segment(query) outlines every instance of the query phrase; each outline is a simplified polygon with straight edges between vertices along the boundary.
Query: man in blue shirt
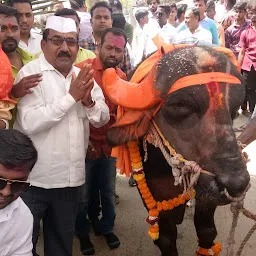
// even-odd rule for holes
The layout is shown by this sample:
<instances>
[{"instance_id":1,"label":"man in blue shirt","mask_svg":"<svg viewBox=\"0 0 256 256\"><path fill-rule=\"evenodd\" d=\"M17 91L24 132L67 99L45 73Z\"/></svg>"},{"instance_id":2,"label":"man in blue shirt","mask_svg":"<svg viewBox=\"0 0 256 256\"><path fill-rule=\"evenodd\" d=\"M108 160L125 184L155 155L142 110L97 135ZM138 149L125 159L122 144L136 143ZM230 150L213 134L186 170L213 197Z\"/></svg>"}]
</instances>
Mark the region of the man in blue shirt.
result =
<instances>
[{"instance_id":1,"label":"man in blue shirt","mask_svg":"<svg viewBox=\"0 0 256 256\"><path fill-rule=\"evenodd\" d=\"M213 44L218 45L219 45L219 39L217 27L215 21L209 18L205 15L206 7L207 0L194 0L194 3L195 7L199 9L200 15L200 20L199 24L204 28L210 31L212 35ZM178 27L178 32L179 32L186 29L186 26L184 22L184 25L179 28Z\"/></svg>"}]
</instances>

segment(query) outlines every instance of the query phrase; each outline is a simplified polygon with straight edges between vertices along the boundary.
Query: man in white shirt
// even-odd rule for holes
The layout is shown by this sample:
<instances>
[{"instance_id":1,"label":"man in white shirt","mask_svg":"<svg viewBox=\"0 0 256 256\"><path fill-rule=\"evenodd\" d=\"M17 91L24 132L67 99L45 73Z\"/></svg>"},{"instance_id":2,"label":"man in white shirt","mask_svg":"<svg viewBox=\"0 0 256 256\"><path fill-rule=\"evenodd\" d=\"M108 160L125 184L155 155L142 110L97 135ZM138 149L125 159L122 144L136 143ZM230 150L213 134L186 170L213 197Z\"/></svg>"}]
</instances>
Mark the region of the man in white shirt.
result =
<instances>
[{"instance_id":1,"label":"man in white shirt","mask_svg":"<svg viewBox=\"0 0 256 256\"><path fill-rule=\"evenodd\" d=\"M31 0L11 0L10 3L12 7L16 8L19 15L20 37L19 47L28 52L35 55L36 54L40 52L41 52L41 45L42 35L41 35L32 28L34 24L34 16L32 10L32 5L30 1Z\"/></svg>"},{"instance_id":2,"label":"man in white shirt","mask_svg":"<svg viewBox=\"0 0 256 256\"><path fill-rule=\"evenodd\" d=\"M153 26L155 28L157 25L157 19L156 14L157 8L160 3L160 0L147 0L147 4L149 9L149 22L148 22L150 26Z\"/></svg>"},{"instance_id":3,"label":"man in white shirt","mask_svg":"<svg viewBox=\"0 0 256 256\"><path fill-rule=\"evenodd\" d=\"M19 196L29 185L27 178L37 159L37 152L31 140L26 135L14 130L0 130L0 246L1 256L32 256L32 246L33 216L28 208Z\"/></svg>"},{"instance_id":4,"label":"man in white shirt","mask_svg":"<svg viewBox=\"0 0 256 256\"><path fill-rule=\"evenodd\" d=\"M135 58L134 62L134 66L136 66L141 62L143 58L157 50L157 48L151 39L144 30L144 26L149 23L148 22L149 18L148 17L149 12L144 8L143 8L136 10L135 17L137 21L137 25L134 31L134 35L132 43L132 50L134 54Z\"/></svg>"},{"instance_id":5,"label":"man in white shirt","mask_svg":"<svg viewBox=\"0 0 256 256\"><path fill-rule=\"evenodd\" d=\"M156 12L157 19L159 26L160 30L159 32L159 36L161 36L165 42L165 43L170 44L172 43L177 33L176 29L168 22L168 17L169 19L171 9L169 5L159 5Z\"/></svg>"},{"instance_id":6,"label":"man in white shirt","mask_svg":"<svg viewBox=\"0 0 256 256\"><path fill-rule=\"evenodd\" d=\"M199 25L200 18L200 14L198 9L196 8L189 8L185 13L185 23L187 27L185 30L179 32L175 39L175 43L194 43L197 41L203 42L212 43L212 36L211 32L205 29Z\"/></svg>"},{"instance_id":7,"label":"man in white shirt","mask_svg":"<svg viewBox=\"0 0 256 256\"><path fill-rule=\"evenodd\" d=\"M100 88L93 79L93 72L90 65L85 65L82 70L73 66L79 48L78 43L78 34L74 19L52 16L47 19L46 27L41 44L43 53L38 59L29 63L20 70L15 83L17 83L25 76L38 73L42 73L42 81L33 89L33 93L25 96L19 101L17 118L14 127L29 135L38 150L39 158L29 178L31 186L23 196L23 200L29 207L34 217L33 244L33 255L36 256L36 245L39 233L41 219L43 219L44 231L44 256L51 256L55 255L68 256L72 255L72 244L81 187L85 182L85 157L88 145L89 132L89 123L98 128L109 122L109 109L105 103L103 94Z\"/></svg>"}]
</instances>

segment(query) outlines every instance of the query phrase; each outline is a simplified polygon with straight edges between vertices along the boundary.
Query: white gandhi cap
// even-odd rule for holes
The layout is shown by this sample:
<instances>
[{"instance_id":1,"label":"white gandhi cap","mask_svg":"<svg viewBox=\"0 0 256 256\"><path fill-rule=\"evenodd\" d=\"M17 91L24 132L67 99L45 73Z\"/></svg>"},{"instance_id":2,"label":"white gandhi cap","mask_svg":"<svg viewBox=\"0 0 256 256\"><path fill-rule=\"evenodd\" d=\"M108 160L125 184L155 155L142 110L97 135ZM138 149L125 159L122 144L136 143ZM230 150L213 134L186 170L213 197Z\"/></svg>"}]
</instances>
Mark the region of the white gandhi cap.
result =
<instances>
[{"instance_id":1,"label":"white gandhi cap","mask_svg":"<svg viewBox=\"0 0 256 256\"><path fill-rule=\"evenodd\" d=\"M58 16L51 16L47 18L46 25L45 29L52 29L58 32L62 33L66 33L73 32L77 33L77 30L76 25L74 20L70 18L65 18Z\"/></svg>"}]
</instances>

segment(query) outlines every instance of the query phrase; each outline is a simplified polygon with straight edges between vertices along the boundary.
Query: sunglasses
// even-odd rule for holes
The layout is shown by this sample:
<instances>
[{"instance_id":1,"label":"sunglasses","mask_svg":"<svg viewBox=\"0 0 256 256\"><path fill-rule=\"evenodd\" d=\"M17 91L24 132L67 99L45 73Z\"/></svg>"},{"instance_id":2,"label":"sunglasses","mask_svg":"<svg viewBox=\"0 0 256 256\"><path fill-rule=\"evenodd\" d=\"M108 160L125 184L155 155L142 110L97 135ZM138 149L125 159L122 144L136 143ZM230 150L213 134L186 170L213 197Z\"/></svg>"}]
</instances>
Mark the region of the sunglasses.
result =
<instances>
[{"instance_id":1,"label":"sunglasses","mask_svg":"<svg viewBox=\"0 0 256 256\"><path fill-rule=\"evenodd\" d=\"M61 46L64 42L65 41L68 46L73 47L71 46L75 46L79 43L78 42L76 39L72 38L68 38L56 37L51 37L53 38L49 38L48 37L47 42L48 40L52 42L51 43L57 46Z\"/></svg>"},{"instance_id":2,"label":"sunglasses","mask_svg":"<svg viewBox=\"0 0 256 256\"><path fill-rule=\"evenodd\" d=\"M0 190L2 190L8 185L10 185L12 194L16 194L26 190L30 185L30 183L26 181L12 180L1 178L0 179Z\"/></svg>"}]
</instances>

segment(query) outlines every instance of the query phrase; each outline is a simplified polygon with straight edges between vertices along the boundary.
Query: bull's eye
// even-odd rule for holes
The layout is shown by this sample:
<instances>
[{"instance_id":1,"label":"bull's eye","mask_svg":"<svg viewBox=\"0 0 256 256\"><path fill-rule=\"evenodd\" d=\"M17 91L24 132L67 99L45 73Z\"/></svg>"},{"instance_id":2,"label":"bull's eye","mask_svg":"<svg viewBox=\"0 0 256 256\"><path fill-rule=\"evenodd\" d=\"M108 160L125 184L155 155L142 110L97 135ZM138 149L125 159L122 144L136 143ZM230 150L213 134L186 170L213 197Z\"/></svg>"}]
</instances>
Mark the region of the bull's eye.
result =
<instances>
[{"instance_id":1,"label":"bull's eye","mask_svg":"<svg viewBox=\"0 0 256 256\"><path fill-rule=\"evenodd\" d=\"M192 106L186 105L182 103L177 103L173 104L166 104L164 108L165 110L166 116L167 114L169 118L174 119L184 119L191 115L193 112L194 114L194 108Z\"/></svg>"}]
</instances>

